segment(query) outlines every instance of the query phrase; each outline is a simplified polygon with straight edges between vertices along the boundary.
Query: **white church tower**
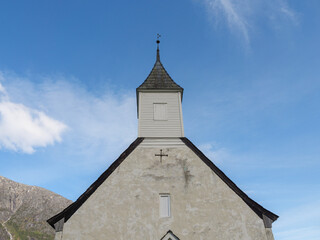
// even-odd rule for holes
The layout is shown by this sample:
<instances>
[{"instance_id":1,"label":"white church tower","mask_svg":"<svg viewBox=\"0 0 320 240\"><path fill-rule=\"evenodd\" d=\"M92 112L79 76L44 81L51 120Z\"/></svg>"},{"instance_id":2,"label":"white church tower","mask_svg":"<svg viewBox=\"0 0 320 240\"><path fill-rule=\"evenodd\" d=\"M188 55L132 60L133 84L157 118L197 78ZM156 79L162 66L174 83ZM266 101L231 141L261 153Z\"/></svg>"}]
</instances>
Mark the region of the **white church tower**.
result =
<instances>
[{"instance_id":1,"label":"white church tower","mask_svg":"<svg viewBox=\"0 0 320 240\"><path fill-rule=\"evenodd\" d=\"M184 137L183 121L181 103L184 89L174 82L165 69L160 61L159 46L159 41L158 39L157 55L155 64L148 77L136 90L137 95L138 123L138 137L160 137L171 138Z\"/></svg>"},{"instance_id":2,"label":"white church tower","mask_svg":"<svg viewBox=\"0 0 320 240\"><path fill-rule=\"evenodd\" d=\"M162 65L158 46L156 61L148 77L137 89L138 137L101 175L77 200L65 209L46 221L56 230L55 240L209 240L274 240L272 232L272 223L277 220L278 216L255 202L233 182L184 135L184 131L181 105L183 92L183 88L173 81Z\"/></svg>"}]
</instances>

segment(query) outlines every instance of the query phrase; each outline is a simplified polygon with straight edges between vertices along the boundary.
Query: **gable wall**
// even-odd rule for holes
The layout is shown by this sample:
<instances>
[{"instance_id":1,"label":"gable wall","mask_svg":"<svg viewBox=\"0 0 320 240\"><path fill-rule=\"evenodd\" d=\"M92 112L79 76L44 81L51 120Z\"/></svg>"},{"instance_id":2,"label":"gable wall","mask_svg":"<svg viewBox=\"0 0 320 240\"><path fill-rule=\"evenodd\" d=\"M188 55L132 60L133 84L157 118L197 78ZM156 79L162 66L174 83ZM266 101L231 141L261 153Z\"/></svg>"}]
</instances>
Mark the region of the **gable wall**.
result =
<instances>
[{"instance_id":1,"label":"gable wall","mask_svg":"<svg viewBox=\"0 0 320 240\"><path fill-rule=\"evenodd\" d=\"M184 137L182 120L181 99L180 92L139 92L139 124L138 137ZM167 120L154 120L154 103L167 103Z\"/></svg>"},{"instance_id":2,"label":"gable wall","mask_svg":"<svg viewBox=\"0 0 320 240\"><path fill-rule=\"evenodd\" d=\"M251 240L267 240L263 222L230 188L185 145L170 147L161 147L168 157L164 157L162 163L153 155L160 152L160 147L147 147L141 143L91 196L65 224L63 231L63 240L84 239L88 240L107 239L127 240L142 239L159 240L168 230L172 230L181 240L193 240L198 239L209 240L228 240L232 239ZM170 193L171 201L171 218L159 218L159 193Z\"/></svg>"}]
</instances>

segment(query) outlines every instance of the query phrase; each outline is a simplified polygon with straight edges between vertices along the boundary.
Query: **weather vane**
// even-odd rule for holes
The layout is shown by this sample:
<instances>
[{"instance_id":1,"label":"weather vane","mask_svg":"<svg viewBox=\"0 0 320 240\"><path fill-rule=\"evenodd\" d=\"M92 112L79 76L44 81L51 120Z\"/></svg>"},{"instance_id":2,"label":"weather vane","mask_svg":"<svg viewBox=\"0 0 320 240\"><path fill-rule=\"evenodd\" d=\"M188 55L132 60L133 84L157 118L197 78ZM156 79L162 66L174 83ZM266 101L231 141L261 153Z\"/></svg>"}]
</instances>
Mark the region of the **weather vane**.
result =
<instances>
[{"instance_id":1,"label":"weather vane","mask_svg":"<svg viewBox=\"0 0 320 240\"><path fill-rule=\"evenodd\" d=\"M159 48L159 46L160 40L159 40L161 36L158 32L157 37L157 42L156 40L157 45L158 50Z\"/></svg>"}]
</instances>

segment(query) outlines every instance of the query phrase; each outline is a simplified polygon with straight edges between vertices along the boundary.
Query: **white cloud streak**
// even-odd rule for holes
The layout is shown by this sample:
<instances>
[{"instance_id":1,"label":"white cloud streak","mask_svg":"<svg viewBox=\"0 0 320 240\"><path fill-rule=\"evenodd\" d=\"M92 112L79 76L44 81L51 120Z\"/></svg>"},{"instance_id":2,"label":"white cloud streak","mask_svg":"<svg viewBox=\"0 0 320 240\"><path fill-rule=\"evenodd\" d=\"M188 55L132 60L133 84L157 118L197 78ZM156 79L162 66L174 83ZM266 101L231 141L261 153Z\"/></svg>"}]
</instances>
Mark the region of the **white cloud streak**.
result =
<instances>
[{"instance_id":1,"label":"white cloud streak","mask_svg":"<svg viewBox=\"0 0 320 240\"><path fill-rule=\"evenodd\" d=\"M27 153L31 154L35 152L35 148L40 147L45 147L49 145L52 145L56 142L61 142L62 138L61 137L62 133L67 129L66 125L48 116L43 112L30 108L22 104L12 102L3 85L0 82L0 148Z\"/></svg>"},{"instance_id":2,"label":"white cloud streak","mask_svg":"<svg viewBox=\"0 0 320 240\"><path fill-rule=\"evenodd\" d=\"M243 8L241 1L225 0L205 0L209 13L212 15L212 14L217 17L219 16L223 16L228 24L229 27L234 31L239 31L244 38L244 39L248 44L250 42L248 30L249 26L246 17L242 12Z\"/></svg>"},{"instance_id":3,"label":"white cloud streak","mask_svg":"<svg viewBox=\"0 0 320 240\"><path fill-rule=\"evenodd\" d=\"M14 100L44 111L48 112L68 126L68 130L64 135L64 140L58 151L62 152L70 157L69 164L75 164L74 157L78 155L77 165L82 165L84 168L92 166L96 163L105 163L106 159L113 160L137 135L136 102L134 94L125 92L120 93L112 91L109 86L100 86L101 92L97 94L91 92L77 80L71 77L66 78L59 76L42 77L36 81L30 81L31 77L23 78L9 73L5 74L7 84L6 90ZM65 163L69 162L64 159Z\"/></svg>"},{"instance_id":4,"label":"white cloud streak","mask_svg":"<svg viewBox=\"0 0 320 240\"><path fill-rule=\"evenodd\" d=\"M242 1L234 0L197 0L203 2L206 8L210 18L211 18L216 22L225 22L233 33L240 36L245 42L248 46L250 43L251 35L254 30L257 26L257 21L260 17L267 21L271 21L273 27L278 28L281 22L285 20L289 20L290 22L297 23L297 14L289 6L286 0L272 0L268 1L260 0L240 0Z\"/></svg>"},{"instance_id":5,"label":"white cloud streak","mask_svg":"<svg viewBox=\"0 0 320 240\"><path fill-rule=\"evenodd\" d=\"M217 144L211 143L204 143L200 145L199 148L209 159L215 163L222 163L226 161L230 161L230 157L231 157L227 150L224 148L220 148L215 145Z\"/></svg>"},{"instance_id":6,"label":"white cloud streak","mask_svg":"<svg viewBox=\"0 0 320 240\"><path fill-rule=\"evenodd\" d=\"M320 216L319 201L315 200L312 202L306 202L302 205L297 207L297 206L282 213L280 213L280 217L278 221L274 224L275 238L281 240L298 240L302 239L315 240L319 239L320 233Z\"/></svg>"},{"instance_id":7,"label":"white cloud streak","mask_svg":"<svg viewBox=\"0 0 320 240\"><path fill-rule=\"evenodd\" d=\"M4 88L1 84L1 81L0 83L0 93L4 95L6 95L6 92ZM1 80L1 79L0 78L0 80Z\"/></svg>"},{"instance_id":8,"label":"white cloud streak","mask_svg":"<svg viewBox=\"0 0 320 240\"><path fill-rule=\"evenodd\" d=\"M320 229L319 226L314 226L312 227L305 227L291 228L290 230L286 230L279 232L280 233L276 235L276 238L279 240L299 240L303 239L312 240L319 240L320 233Z\"/></svg>"}]
</instances>

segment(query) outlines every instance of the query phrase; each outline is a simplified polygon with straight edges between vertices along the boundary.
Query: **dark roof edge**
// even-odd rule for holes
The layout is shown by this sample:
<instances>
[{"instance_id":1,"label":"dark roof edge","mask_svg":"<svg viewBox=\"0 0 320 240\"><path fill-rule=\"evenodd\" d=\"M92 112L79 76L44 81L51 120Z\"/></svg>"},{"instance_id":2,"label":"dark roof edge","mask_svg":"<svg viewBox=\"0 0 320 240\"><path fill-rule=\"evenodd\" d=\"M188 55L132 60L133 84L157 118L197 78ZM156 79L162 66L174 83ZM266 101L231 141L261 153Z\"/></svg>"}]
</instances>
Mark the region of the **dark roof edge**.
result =
<instances>
[{"instance_id":1,"label":"dark roof edge","mask_svg":"<svg viewBox=\"0 0 320 240\"><path fill-rule=\"evenodd\" d=\"M270 218L273 222L277 220L279 216L264 208L245 194L237 185L233 182L210 160L187 138L186 137L179 138L203 161L208 167L210 167L227 185L245 202L262 220L264 215Z\"/></svg>"},{"instance_id":2,"label":"dark roof edge","mask_svg":"<svg viewBox=\"0 0 320 240\"><path fill-rule=\"evenodd\" d=\"M95 191L111 174L123 161L123 160L127 158L136 147L142 142L144 138L140 137L138 137L118 158L118 159L113 162L106 171L102 173L98 179L83 193L77 200L62 211L49 219L47 221L54 229L54 224L63 218L64 218L64 222L68 222L67 221L81 206Z\"/></svg>"}]
</instances>

